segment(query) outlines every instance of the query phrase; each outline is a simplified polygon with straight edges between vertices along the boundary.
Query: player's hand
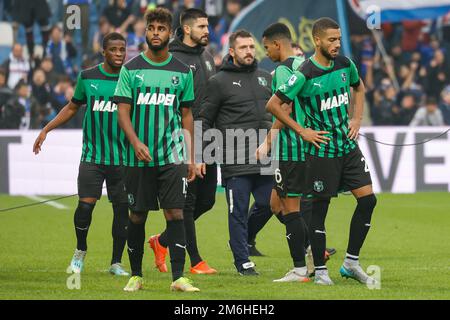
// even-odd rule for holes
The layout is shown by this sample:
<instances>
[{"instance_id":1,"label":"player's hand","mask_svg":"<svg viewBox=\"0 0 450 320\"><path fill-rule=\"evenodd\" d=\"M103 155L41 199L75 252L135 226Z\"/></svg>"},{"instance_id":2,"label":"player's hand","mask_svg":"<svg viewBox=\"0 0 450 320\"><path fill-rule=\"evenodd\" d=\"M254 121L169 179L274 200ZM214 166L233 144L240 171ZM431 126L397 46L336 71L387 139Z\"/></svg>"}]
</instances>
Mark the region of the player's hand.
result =
<instances>
[{"instance_id":1,"label":"player's hand","mask_svg":"<svg viewBox=\"0 0 450 320\"><path fill-rule=\"evenodd\" d=\"M137 157L140 161L148 162L152 161L152 159L150 155L148 147L144 144L142 142L138 141L135 145L133 145L134 150Z\"/></svg>"},{"instance_id":2,"label":"player's hand","mask_svg":"<svg viewBox=\"0 0 450 320\"><path fill-rule=\"evenodd\" d=\"M352 140L357 140L358 136L359 136L359 132L361 124L361 122L360 120L352 119L349 124L349 129L348 138Z\"/></svg>"},{"instance_id":3,"label":"player's hand","mask_svg":"<svg viewBox=\"0 0 450 320\"><path fill-rule=\"evenodd\" d=\"M188 174L187 178L188 183L190 183L195 180L196 176L196 165L194 164L189 164L188 167Z\"/></svg>"},{"instance_id":4,"label":"player's hand","mask_svg":"<svg viewBox=\"0 0 450 320\"><path fill-rule=\"evenodd\" d=\"M35 154L36 155L41 151L41 147L46 138L47 133L45 131L41 131L34 143L33 147L33 151Z\"/></svg>"},{"instance_id":5,"label":"player's hand","mask_svg":"<svg viewBox=\"0 0 450 320\"><path fill-rule=\"evenodd\" d=\"M322 143L326 145L330 140L331 139L323 135L330 133L327 131L317 131L313 130L310 128L305 128L300 134L303 139L304 140L311 143L320 150L320 146L319 143Z\"/></svg>"},{"instance_id":6,"label":"player's hand","mask_svg":"<svg viewBox=\"0 0 450 320\"><path fill-rule=\"evenodd\" d=\"M267 157L268 154L271 149L271 145L267 140L263 140L265 141L257 148L255 152L255 156L257 160L260 160Z\"/></svg>"},{"instance_id":7,"label":"player's hand","mask_svg":"<svg viewBox=\"0 0 450 320\"><path fill-rule=\"evenodd\" d=\"M203 179L206 174L206 164L204 163L200 164L196 164L195 166L195 170L196 176Z\"/></svg>"}]
</instances>

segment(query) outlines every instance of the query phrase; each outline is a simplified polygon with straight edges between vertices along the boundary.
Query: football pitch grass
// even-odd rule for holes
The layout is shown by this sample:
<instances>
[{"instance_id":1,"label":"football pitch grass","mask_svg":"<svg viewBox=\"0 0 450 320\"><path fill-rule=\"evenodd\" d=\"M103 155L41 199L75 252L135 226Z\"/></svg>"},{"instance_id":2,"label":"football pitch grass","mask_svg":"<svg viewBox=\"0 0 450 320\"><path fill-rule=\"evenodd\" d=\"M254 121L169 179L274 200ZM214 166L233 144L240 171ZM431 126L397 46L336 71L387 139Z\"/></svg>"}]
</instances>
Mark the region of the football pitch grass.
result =
<instances>
[{"instance_id":1,"label":"football pitch grass","mask_svg":"<svg viewBox=\"0 0 450 320\"><path fill-rule=\"evenodd\" d=\"M84 271L81 275L81 290L69 290L65 284L69 276L65 271L71 259L75 244L75 236L73 228L73 212L77 203L76 197L57 201L69 209L57 209L48 205L42 205L0 213L0 299L165 299L226 299L250 300L263 299L276 300L293 299L450 299L450 195L446 193L423 193L408 195L380 194L372 222L372 228L361 254L361 263L364 269L371 265L379 266L381 273L381 289L371 290L355 281L341 278L339 272L347 244L350 220L356 203L352 196L342 196L332 201L327 221L327 244L336 248L337 252L328 263L330 274L336 285L332 287L323 287L308 283L272 283L273 279L282 277L292 266L283 226L273 217L257 237L257 248L267 256L253 258L260 276L247 278L238 275L232 264L232 254L227 245L228 235L226 205L223 193L218 193L215 208L197 221L198 240L201 256L220 272L216 275L188 275L202 291L198 293L173 293L168 290L171 280L170 273L161 274L154 268L153 255L146 244L143 264L145 286L143 291L128 294L122 290L129 278L115 277L107 272L111 258L112 242L111 235L112 209L104 196L95 209L88 239L88 252ZM162 231L165 225L162 213L150 213L146 226L146 237ZM29 198L0 195L0 209L26 204L32 202ZM128 255L125 250L123 260L125 267L129 269ZM188 257L185 264L188 271L189 261Z\"/></svg>"}]
</instances>

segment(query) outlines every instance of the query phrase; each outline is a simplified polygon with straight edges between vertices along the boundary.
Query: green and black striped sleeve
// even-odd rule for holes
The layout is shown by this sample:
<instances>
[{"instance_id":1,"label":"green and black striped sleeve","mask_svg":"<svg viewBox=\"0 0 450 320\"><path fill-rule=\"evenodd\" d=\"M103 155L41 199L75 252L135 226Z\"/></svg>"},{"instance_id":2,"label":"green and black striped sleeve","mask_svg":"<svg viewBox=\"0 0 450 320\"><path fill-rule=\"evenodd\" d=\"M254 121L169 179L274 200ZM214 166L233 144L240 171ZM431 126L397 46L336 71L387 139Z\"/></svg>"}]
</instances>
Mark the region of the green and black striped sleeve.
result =
<instances>
[{"instance_id":1,"label":"green and black striped sleeve","mask_svg":"<svg viewBox=\"0 0 450 320\"><path fill-rule=\"evenodd\" d=\"M74 104L76 104L80 106L86 104L87 102L87 97L85 88L85 84L82 77L82 73L80 72L77 79L77 82L74 94L71 100Z\"/></svg>"},{"instance_id":2,"label":"green and black striped sleeve","mask_svg":"<svg viewBox=\"0 0 450 320\"><path fill-rule=\"evenodd\" d=\"M130 74L129 70L124 66L123 66L120 71L119 78L114 95L114 101L116 104L123 103L131 105L133 104L133 98L132 100L133 92Z\"/></svg>"}]
</instances>

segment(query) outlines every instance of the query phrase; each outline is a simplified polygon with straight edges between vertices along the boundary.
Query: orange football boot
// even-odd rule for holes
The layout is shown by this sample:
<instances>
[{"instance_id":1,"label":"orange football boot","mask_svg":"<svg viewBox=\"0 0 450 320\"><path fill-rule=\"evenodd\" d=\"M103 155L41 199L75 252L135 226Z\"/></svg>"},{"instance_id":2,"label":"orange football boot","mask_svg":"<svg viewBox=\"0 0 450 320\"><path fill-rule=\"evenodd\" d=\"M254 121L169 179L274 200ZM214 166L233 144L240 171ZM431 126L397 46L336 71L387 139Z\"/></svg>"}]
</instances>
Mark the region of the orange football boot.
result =
<instances>
[{"instance_id":1,"label":"orange football boot","mask_svg":"<svg viewBox=\"0 0 450 320\"><path fill-rule=\"evenodd\" d=\"M151 236L149 240L150 247L153 251L155 256L155 265L158 270L163 273L168 272L168 269L165 260L167 253L168 249L162 246L159 242L159 238L160 234L152 236Z\"/></svg>"},{"instance_id":2,"label":"orange football boot","mask_svg":"<svg viewBox=\"0 0 450 320\"><path fill-rule=\"evenodd\" d=\"M195 265L195 266L190 268L190 272L193 274L213 274L217 273L217 270L214 269L209 266L206 261L202 261Z\"/></svg>"}]
</instances>

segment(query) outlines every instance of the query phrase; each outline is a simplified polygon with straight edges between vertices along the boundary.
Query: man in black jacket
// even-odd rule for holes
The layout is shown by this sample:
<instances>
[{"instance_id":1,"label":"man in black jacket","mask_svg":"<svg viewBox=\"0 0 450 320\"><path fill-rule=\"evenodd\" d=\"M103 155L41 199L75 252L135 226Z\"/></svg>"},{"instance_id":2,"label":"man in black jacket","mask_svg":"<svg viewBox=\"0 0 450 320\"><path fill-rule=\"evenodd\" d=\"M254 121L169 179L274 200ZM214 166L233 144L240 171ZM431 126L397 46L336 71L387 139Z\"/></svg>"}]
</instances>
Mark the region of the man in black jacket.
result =
<instances>
[{"instance_id":1,"label":"man in black jacket","mask_svg":"<svg viewBox=\"0 0 450 320\"><path fill-rule=\"evenodd\" d=\"M212 131L206 132L214 125L216 129L220 131L219 137L215 137L215 143L222 138L224 146L219 146L215 151L223 152L221 162L222 181L226 189L226 196L228 204L229 219L230 246L233 253L235 266L241 275L258 275L254 268L254 263L249 260L248 237L248 216L250 193L255 199L255 210L250 214L264 215L266 223L271 215L269 202L272 186L272 175L262 175L263 164L257 162L254 155L257 147L264 138L271 126L271 116L265 111L265 104L271 96L271 78L270 74L257 68L257 63L255 59L255 43L251 34L244 30L239 30L232 34L229 41L230 47L229 51L230 55L226 57L220 71L208 81L205 98L202 104L199 118L202 122L206 140ZM208 154L209 146L204 149L204 160L209 163Z\"/></svg>"},{"instance_id":2,"label":"man in black jacket","mask_svg":"<svg viewBox=\"0 0 450 320\"><path fill-rule=\"evenodd\" d=\"M192 109L194 120L197 120L201 102L205 94L206 85L209 78L215 74L213 57L204 49L209 43L208 17L204 12L198 9L188 9L181 13L181 27L176 32L175 39L170 43L169 48L170 52L178 59L190 67L194 76L194 90L195 100ZM212 274L218 272L212 268L201 258L197 245L195 225L195 220L199 218L202 214L210 210L214 206L217 183L217 168L216 164L206 165L201 165L197 166L197 173L198 179L189 184L183 213L186 235L187 250L190 257L191 265L190 273L199 274ZM167 272L167 268L165 262L166 249L168 245L166 231L160 235L152 236L149 241L152 248L155 254L155 263L160 272ZM201 160L201 148L199 154L197 153L196 158Z\"/></svg>"}]
</instances>

